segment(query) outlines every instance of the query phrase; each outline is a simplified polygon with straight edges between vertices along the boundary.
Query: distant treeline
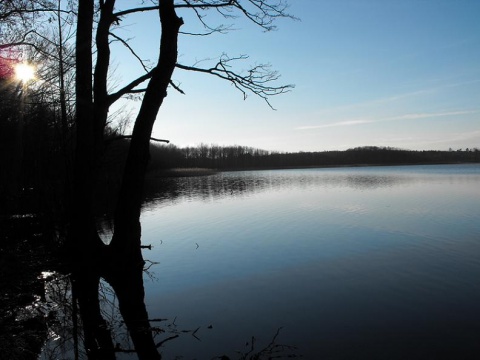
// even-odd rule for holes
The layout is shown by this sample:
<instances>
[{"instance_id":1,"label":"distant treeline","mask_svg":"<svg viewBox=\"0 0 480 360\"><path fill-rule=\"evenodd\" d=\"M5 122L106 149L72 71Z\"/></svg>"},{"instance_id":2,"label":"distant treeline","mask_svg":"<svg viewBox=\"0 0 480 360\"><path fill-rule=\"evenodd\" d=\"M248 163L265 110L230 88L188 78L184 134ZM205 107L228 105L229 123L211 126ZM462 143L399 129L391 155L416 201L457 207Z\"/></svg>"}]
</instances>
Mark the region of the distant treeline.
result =
<instances>
[{"instance_id":1,"label":"distant treeline","mask_svg":"<svg viewBox=\"0 0 480 360\"><path fill-rule=\"evenodd\" d=\"M206 168L222 170L280 168L301 167L309 167L377 165L425 164L480 162L480 148L443 151L415 151L384 147L369 146L354 148L342 151L302 152L282 152L270 151L244 146L224 146L201 144L197 146L181 148L171 144L167 145L152 145L151 154L150 171L175 168Z\"/></svg>"}]
</instances>

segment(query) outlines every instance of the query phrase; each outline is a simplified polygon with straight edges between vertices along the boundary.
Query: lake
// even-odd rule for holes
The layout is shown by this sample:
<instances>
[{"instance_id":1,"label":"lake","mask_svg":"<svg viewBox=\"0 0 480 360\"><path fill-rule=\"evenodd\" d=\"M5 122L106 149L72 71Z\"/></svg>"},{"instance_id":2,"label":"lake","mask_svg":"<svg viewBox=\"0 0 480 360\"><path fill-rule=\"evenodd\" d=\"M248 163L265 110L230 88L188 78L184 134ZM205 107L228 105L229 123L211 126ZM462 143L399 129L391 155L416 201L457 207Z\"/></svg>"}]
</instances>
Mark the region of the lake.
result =
<instances>
[{"instance_id":1,"label":"lake","mask_svg":"<svg viewBox=\"0 0 480 360\"><path fill-rule=\"evenodd\" d=\"M198 340L188 334L165 345L164 353L168 360L180 355L187 359L209 359L223 354L232 355L235 350L249 350L251 336L255 336L257 350L267 345L280 327L279 343L298 346L295 352L307 359L480 359L480 165L431 165L426 166L371 167L229 172L203 177L159 179L147 185L147 199L142 214L143 244L153 244L153 249L144 253L145 258L157 263L150 268L150 275L145 277L146 303L151 318L173 318L179 328L197 329Z\"/></svg>"}]
</instances>

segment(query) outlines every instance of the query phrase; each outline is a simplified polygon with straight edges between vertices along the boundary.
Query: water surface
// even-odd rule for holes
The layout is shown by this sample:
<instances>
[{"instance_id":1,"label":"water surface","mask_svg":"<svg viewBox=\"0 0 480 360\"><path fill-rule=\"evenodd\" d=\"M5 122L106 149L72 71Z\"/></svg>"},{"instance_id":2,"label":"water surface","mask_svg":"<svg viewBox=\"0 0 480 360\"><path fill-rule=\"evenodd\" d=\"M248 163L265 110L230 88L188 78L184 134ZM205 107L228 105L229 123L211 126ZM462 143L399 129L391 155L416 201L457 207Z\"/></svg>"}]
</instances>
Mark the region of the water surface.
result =
<instances>
[{"instance_id":1,"label":"water surface","mask_svg":"<svg viewBox=\"0 0 480 360\"><path fill-rule=\"evenodd\" d=\"M309 359L409 359L444 358L459 359L480 358L480 165L449 165L229 172L206 177L164 179L149 185L149 194L142 213L143 242L154 246L144 257L160 263L151 268L154 279L146 278L146 302L151 317L177 317L176 323L181 327L196 329L201 341L188 337L170 342L165 349L165 356L184 355L186 359L205 359L242 349L253 334L260 344L266 345L279 327L283 327L279 342L299 346L298 353Z\"/></svg>"}]
</instances>

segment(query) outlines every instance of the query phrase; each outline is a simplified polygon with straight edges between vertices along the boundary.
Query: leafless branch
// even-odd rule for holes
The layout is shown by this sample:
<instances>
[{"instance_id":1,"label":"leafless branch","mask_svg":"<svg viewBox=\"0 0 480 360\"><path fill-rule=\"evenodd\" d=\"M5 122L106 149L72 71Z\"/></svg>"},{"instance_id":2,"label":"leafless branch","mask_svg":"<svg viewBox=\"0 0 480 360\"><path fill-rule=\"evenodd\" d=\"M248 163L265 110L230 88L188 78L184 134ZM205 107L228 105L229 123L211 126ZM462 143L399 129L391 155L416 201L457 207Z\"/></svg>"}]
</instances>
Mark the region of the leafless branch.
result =
<instances>
[{"instance_id":1,"label":"leafless branch","mask_svg":"<svg viewBox=\"0 0 480 360\"><path fill-rule=\"evenodd\" d=\"M131 93L139 92L139 90L134 90L134 88L152 77L153 71L156 69L152 69L152 70L140 77L136 79L121 89L116 92L109 95L108 98L109 103L112 104L120 98L125 95ZM140 90L143 91L145 90Z\"/></svg>"},{"instance_id":2,"label":"leafless branch","mask_svg":"<svg viewBox=\"0 0 480 360\"><path fill-rule=\"evenodd\" d=\"M116 18L119 18L123 16L135 13L141 12L145 12L159 9L159 6L151 6L149 7L141 7L129 9L115 13L112 15Z\"/></svg>"},{"instance_id":3,"label":"leafless branch","mask_svg":"<svg viewBox=\"0 0 480 360\"><path fill-rule=\"evenodd\" d=\"M119 135L121 136L116 136L106 140L107 144L108 143L119 140L126 139L131 139L132 137L132 135ZM159 142L170 143L170 141L169 140L159 139L151 137L150 140L153 141Z\"/></svg>"},{"instance_id":4,"label":"leafless branch","mask_svg":"<svg viewBox=\"0 0 480 360\"><path fill-rule=\"evenodd\" d=\"M145 72L149 72L149 70L147 66L145 65L144 60L140 58L133 48L128 44L128 41L127 41L122 38L111 32L108 34L123 44L132 54L139 62L140 64L143 68Z\"/></svg>"},{"instance_id":5,"label":"leafless branch","mask_svg":"<svg viewBox=\"0 0 480 360\"><path fill-rule=\"evenodd\" d=\"M52 12L56 13L60 12L64 14L75 14L73 11L53 8L30 8L32 9L24 8L16 8L9 11L4 12L0 12L0 20L3 20L9 17L16 15L30 14L39 13L43 13Z\"/></svg>"},{"instance_id":6,"label":"leafless branch","mask_svg":"<svg viewBox=\"0 0 480 360\"><path fill-rule=\"evenodd\" d=\"M204 19L206 10L215 10L225 18L235 18L242 15L265 30L270 31L276 29L273 24L276 19L281 18L286 18L297 19L287 13L288 5L285 0L186 0L182 0L173 6L177 9L189 9L194 11L197 17L202 24L208 31L205 33L192 33L186 32L182 34L204 36L214 33L225 33L232 29L230 26L221 25L217 26L210 26ZM148 6L144 7L138 7L116 12L112 15L116 19L130 14L158 10L158 6ZM238 15L233 14L236 11Z\"/></svg>"},{"instance_id":7,"label":"leafless branch","mask_svg":"<svg viewBox=\"0 0 480 360\"><path fill-rule=\"evenodd\" d=\"M213 8L225 18L237 17L232 13L235 9L251 21L261 27L266 31L276 30L276 28L272 23L279 18L289 18L294 19L296 18L287 13L288 5L285 0L275 0L273 1L259 0L195 0L194 4L191 0L183 0L183 4L177 4L176 8L188 8L194 10L199 19L205 27L210 28L205 22L200 11L205 11Z\"/></svg>"},{"instance_id":8,"label":"leafless branch","mask_svg":"<svg viewBox=\"0 0 480 360\"><path fill-rule=\"evenodd\" d=\"M294 86L292 84L275 86L270 84L279 79L280 75L271 69L269 64L261 64L252 66L251 68L240 73L232 70L231 63L248 59L247 55L241 55L237 57L229 57L223 54L214 66L209 68L203 68L195 66L187 66L180 64L175 65L180 69L204 73L215 76L228 81L243 94L245 100L247 97L248 93L252 93L266 101L269 106L274 109L269 101L269 97L291 91Z\"/></svg>"},{"instance_id":9,"label":"leafless branch","mask_svg":"<svg viewBox=\"0 0 480 360\"><path fill-rule=\"evenodd\" d=\"M193 0L197 3L193 4L188 0L183 0L185 4L177 4L176 3L175 8L199 8L203 10L211 8L220 8L225 7L234 6L235 0L209 0L211 1L205 0Z\"/></svg>"},{"instance_id":10,"label":"leafless branch","mask_svg":"<svg viewBox=\"0 0 480 360\"><path fill-rule=\"evenodd\" d=\"M127 93L129 94L137 94L144 93L146 90L146 88L140 88L138 89L132 89L132 90Z\"/></svg>"},{"instance_id":11,"label":"leafless branch","mask_svg":"<svg viewBox=\"0 0 480 360\"><path fill-rule=\"evenodd\" d=\"M208 29L210 33L221 32L222 25L216 27L212 27L205 22L203 18L204 18L204 15L200 14L200 13L198 9L204 10L209 7L202 6L201 4L194 4L192 5L189 0L182 0L187 4L181 5L176 6L179 7L187 7L193 10L195 13L198 19L204 27L204 28ZM228 6L232 6L231 5L230 3L224 3L222 4L211 4L210 8L214 7L215 8Z\"/></svg>"},{"instance_id":12,"label":"leafless branch","mask_svg":"<svg viewBox=\"0 0 480 360\"><path fill-rule=\"evenodd\" d=\"M179 34L185 35L196 36L207 36L211 35L215 33L225 34L230 31L233 30L233 26L220 25L219 27L213 28L212 28L208 26L205 27L209 30L207 32L201 33L196 33L180 31Z\"/></svg>"},{"instance_id":13,"label":"leafless branch","mask_svg":"<svg viewBox=\"0 0 480 360\"><path fill-rule=\"evenodd\" d=\"M185 95L185 92L177 85L172 81L170 81L170 85L176 90L180 93L184 95Z\"/></svg>"}]
</instances>

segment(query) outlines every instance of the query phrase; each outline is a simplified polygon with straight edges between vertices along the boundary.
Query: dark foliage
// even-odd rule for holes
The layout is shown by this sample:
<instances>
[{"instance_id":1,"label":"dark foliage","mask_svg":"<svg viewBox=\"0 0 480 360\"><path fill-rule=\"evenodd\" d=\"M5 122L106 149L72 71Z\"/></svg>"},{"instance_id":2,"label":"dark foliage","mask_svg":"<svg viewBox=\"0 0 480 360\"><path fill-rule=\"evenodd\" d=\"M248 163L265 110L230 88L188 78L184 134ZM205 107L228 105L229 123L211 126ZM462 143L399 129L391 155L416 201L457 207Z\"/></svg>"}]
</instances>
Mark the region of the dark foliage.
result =
<instances>
[{"instance_id":1,"label":"dark foliage","mask_svg":"<svg viewBox=\"0 0 480 360\"><path fill-rule=\"evenodd\" d=\"M478 148L453 151L414 151L383 147L362 147L341 151L305 152L290 153L269 151L243 146L222 146L201 144L195 147L188 147L180 148L173 145L156 145L151 147L150 171L156 171L174 168L206 168L224 170L284 168L318 167L341 166L426 164L473 162L480 162L480 152Z\"/></svg>"}]
</instances>

